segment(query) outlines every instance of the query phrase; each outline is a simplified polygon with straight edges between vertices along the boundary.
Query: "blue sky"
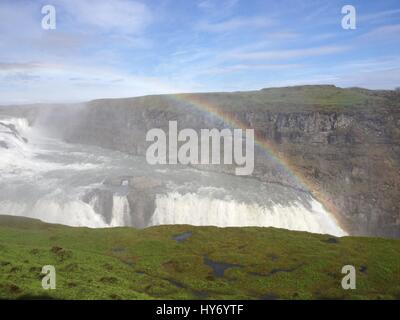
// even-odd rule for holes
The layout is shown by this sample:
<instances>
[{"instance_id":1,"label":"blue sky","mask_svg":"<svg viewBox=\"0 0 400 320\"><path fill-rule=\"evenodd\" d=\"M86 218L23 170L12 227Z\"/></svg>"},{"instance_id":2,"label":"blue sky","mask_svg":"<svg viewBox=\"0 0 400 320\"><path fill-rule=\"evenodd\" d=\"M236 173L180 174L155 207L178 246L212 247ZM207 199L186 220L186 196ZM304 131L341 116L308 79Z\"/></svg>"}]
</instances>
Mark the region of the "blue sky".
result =
<instances>
[{"instance_id":1,"label":"blue sky","mask_svg":"<svg viewBox=\"0 0 400 320\"><path fill-rule=\"evenodd\" d=\"M135 96L160 93L252 90L270 87L304 84L333 84L343 87L357 86L375 89L391 89L400 85L400 0L329 1L311 0L141 0L0 0L0 104L15 103L83 101L98 98ZM348 3L356 8L358 27L354 30L344 30L341 26L341 8ZM43 30L41 7L49 4L56 8L57 26L55 30Z\"/></svg>"}]
</instances>

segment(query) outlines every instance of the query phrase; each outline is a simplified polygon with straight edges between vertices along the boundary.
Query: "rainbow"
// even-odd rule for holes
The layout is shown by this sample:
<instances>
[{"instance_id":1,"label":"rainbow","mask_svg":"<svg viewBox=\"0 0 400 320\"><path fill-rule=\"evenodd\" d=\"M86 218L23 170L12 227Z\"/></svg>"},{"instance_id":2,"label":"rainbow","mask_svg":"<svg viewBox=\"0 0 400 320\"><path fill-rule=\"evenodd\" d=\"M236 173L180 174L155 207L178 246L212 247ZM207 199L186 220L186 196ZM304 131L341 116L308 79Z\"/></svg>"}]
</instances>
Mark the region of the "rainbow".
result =
<instances>
[{"instance_id":1,"label":"rainbow","mask_svg":"<svg viewBox=\"0 0 400 320\"><path fill-rule=\"evenodd\" d=\"M291 162L278 148L274 142L268 139L255 130L255 143L266 155L276 161L280 168L290 175L293 179L323 205L326 210L331 213L339 225L344 231L343 223L340 219L341 215L339 210L320 189L317 184L309 179L295 166ZM203 94L183 93L185 94L169 94L168 97L176 101L186 103L200 111L211 115L224 122L225 124L233 129L253 129L243 122L217 107L217 106L208 100L203 98L206 96Z\"/></svg>"}]
</instances>

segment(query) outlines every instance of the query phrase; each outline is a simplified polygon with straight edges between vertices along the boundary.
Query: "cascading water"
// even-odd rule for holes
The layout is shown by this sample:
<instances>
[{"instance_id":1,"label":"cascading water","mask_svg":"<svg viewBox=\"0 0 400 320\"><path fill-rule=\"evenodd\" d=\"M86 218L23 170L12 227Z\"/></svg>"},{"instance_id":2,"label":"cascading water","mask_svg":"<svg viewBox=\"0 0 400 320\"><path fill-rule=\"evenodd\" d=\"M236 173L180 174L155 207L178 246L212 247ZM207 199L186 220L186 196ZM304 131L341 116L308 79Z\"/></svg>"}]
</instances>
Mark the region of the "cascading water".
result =
<instances>
[{"instance_id":1,"label":"cascading water","mask_svg":"<svg viewBox=\"0 0 400 320\"><path fill-rule=\"evenodd\" d=\"M130 209L128 200L126 196L116 195L114 195L113 198L112 219L109 226L113 227L124 226L129 225L130 217Z\"/></svg>"},{"instance_id":2,"label":"cascading water","mask_svg":"<svg viewBox=\"0 0 400 320\"><path fill-rule=\"evenodd\" d=\"M3 175L7 172L24 168L30 168L32 164L30 162L33 152L28 143L27 137L30 132L30 128L26 119L12 118L7 118L0 121L0 149L1 153L0 162L0 169Z\"/></svg>"},{"instance_id":3,"label":"cascading water","mask_svg":"<svg viewBox=\"0 0 400 320\"><path fill-rule=\"evenodd\" d=\"M306 208L301 202L295 202L288 206L283 206L279 204L272 205L269 207L253 203L238 202L234 200L224 200L212 198L201 197L196 194L190 193L182 195L178 193L170 193L156 198L156 209L150 223L154 225L165 224L187 224L200 226L211 225L222 227L257 226L283 228L293 230L314 232L315 233L327 233L339 236L345 235L345 233L334 221L321 205L314 199L310 199L311 208Z\"/></svg>"},{"instance_id":4,"label":"cascading water","mask_svg":"<svg viewBox=\"0 0 400 320\"><path fill-rule=\"evenodd\" d=\"M26 119L18 118L5 118L0 120L0 179L0 215L16 215L41 219L47 222L65 224L75 226L103 227L107 226L102 217L97 214L91 206L82 201L72 193L68 195L55 178L44 178L49 173L67 168L61 162L45 161L46 155L51 154L51 150L40 149L41 144L47 140L40 136L40 132L36 131L31 127ZM76 170L80 169L78 164Z\"/></svg>"},{"instance_id":5,"label":"cascading water","mask_svg":"<svg viewBox=\"0 0 400 320\"><path fill-rule=\"evenodd\" d=\"M341 236L346 234L327 211L308 193L286 186L261 182L255 179L244 178L218 173L210 173L184 167L175 168L150 166L141 158L92 146L68 144L61 140L47 137L40 128L30 127L26 119L10 118L0 118L0 214L17 215L38 218L47 222L90 227L143 226L163 224L181 224L226 226L268 226Z\"/></svg>"}]
</instances>

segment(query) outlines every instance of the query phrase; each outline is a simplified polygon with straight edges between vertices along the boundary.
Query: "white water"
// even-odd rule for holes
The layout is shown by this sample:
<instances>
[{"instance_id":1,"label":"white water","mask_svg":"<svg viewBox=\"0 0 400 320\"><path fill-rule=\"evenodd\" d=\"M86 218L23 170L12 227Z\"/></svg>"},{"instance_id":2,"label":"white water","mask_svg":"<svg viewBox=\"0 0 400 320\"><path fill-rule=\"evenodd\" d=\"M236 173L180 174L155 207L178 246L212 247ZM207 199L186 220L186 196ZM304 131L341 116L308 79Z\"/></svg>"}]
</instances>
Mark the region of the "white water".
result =
<instances>
[{"instance_id":1,"label":"white water","mask_svg":"<svg viewBox=\"0 0 400 320\"><path fill-rule=\"evenodd\" d=\"M0 125L0 143L4 144L6 147L1 148L0 169L2 172L11 171L15 168L23 168L27 169L32 167L31 159L33 155L33 151L29 144L23 140L28 136L31 130L26 119L8 118L0 121L4 125ZM13 126L17 130L17 134L7 126Z\"/></svg>"},{"instance_id":2,"label":"white water","mask_svg":"<svg viewBox=\"0 0 400 320\"><path fill-rule=\"evenodd\" d=\"M12 215L21 216L39 219L47 222L75 226L85 226L93 228L106 227L107 226L102 217L95 212L91 206L81 201L77 200L67 202L63 202L52 199L47 199L40 199L32 205L7 201L0 202L0 214L5 215Z\"/></svg>"},{"instance_id":3,"label":"white water","mask_svg":"<svg viewBox=\"0 0 400 320\"><path fill-rule=\"evenodd\" d=\"M316 200L311 199L311 209L307 209L300 203L295 203L285 207L279 204L274 205L270 207L263 207L257 204L240 203L234 200L224 200L201 197L196 194L190 193L182 195L175 192L167 195L159 196L156 201L156 209L151 221L151 225L170 224L187 224L199 226L211 225L222 227L236 227L251 226L272 227L303 231L307 231L315 233L327 233L338 236L342 236L346 234L335 222L330 215Z\"/></svg>"},{"instance_id":4,"label":"white water","mask_svg":"<svg viewBox=\"0 0 400 320\"><path fill-rule=\"evenodd\" d=\"M124 226L128 225L128 224L130 220L130 209L127 197L126 196L114 195L113 199L112 218L110 225L112 227Z\"/></svg>"},{"instance_id":5,"label":"white water","mask_svg":"<svg viewBox=\"0 0 400 320\"><path fill-rule=\"evenodd\" d=\"M43 179L43 174L58 170L73 169L78 171L87 169L92 164L78 163L66 164L44 161L36 156L48 153L48 150L40 150L37 144L41 139L40 132L31 127L26 119L20 118L5 118L0 120L0 142L4 143L0 151L0 171L1 185L0 214L22 216L40 219L47 222L74 226L103 227L107 226L103 218L94 211L93 207L82 201L77 197L71 197L65 196L64 191L58 188L57 181L49 179ZM42 195L35 197L31 196L36 191ZM47 189L41 194L43 187Z\"/></svg>"},{"instance_id":6,"label":"white water","mask_svg":"<svg viewBox=\"0 0 400 320\"><path fill-rule=\"evenodd\" d=\"M100 209L104 202L96 196L86 203L82 200L85 193L95 187L102 186L104 179L122 176L140 176L165 182L163 191L156 195L154 214L150 218L149 225L170 224L211 225L222 227L239 226L252 226L273 227L329 234L341 236L346 234L339 226L331 215L314 199L309 195L291 188L217 173L210 173L193 169L174 169L150 166L140 158L89 146L74 145L46 137L36 128L31 128L25 119L10 118L0 119L0 140L6 148L0 146L0 214L24 216L40 219L47 222L64 224L73 226L104 227L113 227L131 225L133 215L126 195L129 191L128 181L123 180L120 187L125 188L123 193L112 191L111 219L107 222Z\"/></svg>"}]
</instances>

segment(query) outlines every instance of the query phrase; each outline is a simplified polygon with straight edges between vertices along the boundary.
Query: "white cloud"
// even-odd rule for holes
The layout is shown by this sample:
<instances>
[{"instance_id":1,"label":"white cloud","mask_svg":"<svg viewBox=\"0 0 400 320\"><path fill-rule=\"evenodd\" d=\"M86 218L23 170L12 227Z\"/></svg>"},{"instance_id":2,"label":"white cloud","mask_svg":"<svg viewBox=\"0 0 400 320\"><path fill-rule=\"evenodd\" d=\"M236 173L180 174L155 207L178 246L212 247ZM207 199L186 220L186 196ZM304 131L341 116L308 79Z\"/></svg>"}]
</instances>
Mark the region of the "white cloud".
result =
<instances>
[{"instance_id":1,"label":"white cloud","mask_svg":"<svg viewBox=\"0 0 400 320\"><path fill-rule=\"evenodd\" d=\"M145 4L139 2L124 0L81 0L77 1L61 0L57 0L55 7L59 3L61 7L65 9L70 18L77 21L81 27L87 26L91 26L101 30L114 31L124 34L137 34L143 31L146 26L151 22L152 16L150 11Z\"/></svg>"},{"instance_id":2,"label":"white cloud","mask_svg":"<svg viewBox=\"0 0 400 320\"><path fill-rule=\"evenodd\" d=\"M240 0L202 0L198 2L197 5L200 9L207 10L213 10L217 8L217 7L221 7L221 9L228 10L236 6L239 1Z\"/></svg>"},{"instance_id":3,"label":"white cloud","mask_svg":"<svg viewBox=\"0 0 400 320\"><path fill-rule=\"evenodd\" d=\"M400 13L400 9L396 9L392 10L388 10L374 13L362 15L362 14L358 17L358 21L361 22L365 22L380 21L392 16L399 15Z\"/></svg>"},{"instance_id":4,"label":"white cloud","mask_svg":"<svg viewBox=\"0 0 400 320\"><path fill-rule=\"evenodd\" d=\"M198 29L202 31L218 33L222 32L226 32L233 31L237 29L246 28L260 28L270 26L274 24L273 20L263 17L255 17L247 18L237 17L220 22L216 23L202 22L198 25Z\"/></svg>"},{"instance_id":5,"label":"white cloud","mask_svg":"<svg viewBox=\"0 0 400 320\"><path fill-rule=\"evenodd\" d=\"M393 89L400 86L400 68L397 66L393 68L372 68L364 70L362 69L369 63L365 62L354 65L348 64L341 66L339 64L338 68L314 69L298 73L297 76L289 77L282 79L275 79L265 83L265 86L287 86L311 84L333 84L340 87L360 87L370 89Z\"/></svg>"},{"instance_id":6,"label":"white cloud","mask_svg":"<svg viewBox=\"0 0 400 320\"><path fill-rule=\"evenodd\" d=\"M55 65L51 66L44 66L38 69L22 71L8 70L5 72L0 72L0 104L22 103L59 102L72 102L85 101L100 98L112 98L129 97L141 95L152 94L173 93L183 91L191 91L188 86L179 87L174 83L170 83L168 79L146 76L138 76L110 68L94 66L70 65Z\"/></svg>"},{"instance_id":7,"label":"white cloud","mask_svg":"<svg viewBox=\"0 0 400 320\"><path fill-rule=\"evenodd\" d=\"M343 63L336 65L335 68L337 70L343 70L349 73L356 74L354 73L379 71L396 68L400 68L400 58L396 56L382 56L382 57L371 59L352 60L351 62Z\"/></svg>"},{"instance_id":8,"label":"white cloud","mask_svg":"<svg viewBox=\"0 0 400 320\"><path fill-rule=\"evenodd\" d=\"M292 69L302 67L302 65L298 64L251 64L253 65L245 64L235 64L235 65L205 69L199 72L198 75L217 74L223 74L235 72L245 71L254 70L252 71L267 70L277 70Z\"/></svg>"},{"instance_id":9,"label":"white cloud","mask_svg":"<svg viewBox=\"0 0 400 320\"><path fill-rule=\"evenodd\" d=\"M7 62L0 62L0 72L5 71L11 71L20 70L18 71L24 70L28 70L40 68L40 65L36 63L25 63Z\"/></svg>"},{"instance_id":10,"label":"white cloud","mask_svg":"<svg viewBox=\"0 0 400 320\"><path fill-rule=\"evenodd\" d=\"M342 52L348 49L347 47L343 46L323 46L319 47L298 49L278 50L263 51L247 52L233 52L225 54L229 58L240 60L274 60L296 58L310 57L314 56L327 55Z\"/></svg>"},{"instance_id":11,"label":"white cloud","mask_svg":"<svg viewBox=\"0 0 400 320\"><path fill-rule=\"evenodd\" d=\"M395 24L393 25L387 25L376 28L364 34L360 37L363 40L369 40L367 41L376 40L391 40L398 41L400 33L400 24Z\"/></svg>"},{"instance_id":12,"label":"white cloud","mask_svg":"<svg viewBox=\"0 0 400 320\"><path fill-rule=\"evenodd\" d=\"M392 68L388 69L366 72L362 72L351 74L342 75L337 82L338 85L346 87L351 87L355 86L358 87L362 87L372 89L393 89L400 86L400 68Z\"/></svg>"},{"instance_id":13,"label":"white cloud","mask_svg":"<svg viewBox=\"0 0 400 320\"><path fill-rule=\"evenodd\" d=\"M281 40L287 40L296 39L300 37L301 35L298 33L291 31L278 31L276 32L269 32L266 34L266 38L270 40L278 41Z\"/></svg>"}]
</instances>

